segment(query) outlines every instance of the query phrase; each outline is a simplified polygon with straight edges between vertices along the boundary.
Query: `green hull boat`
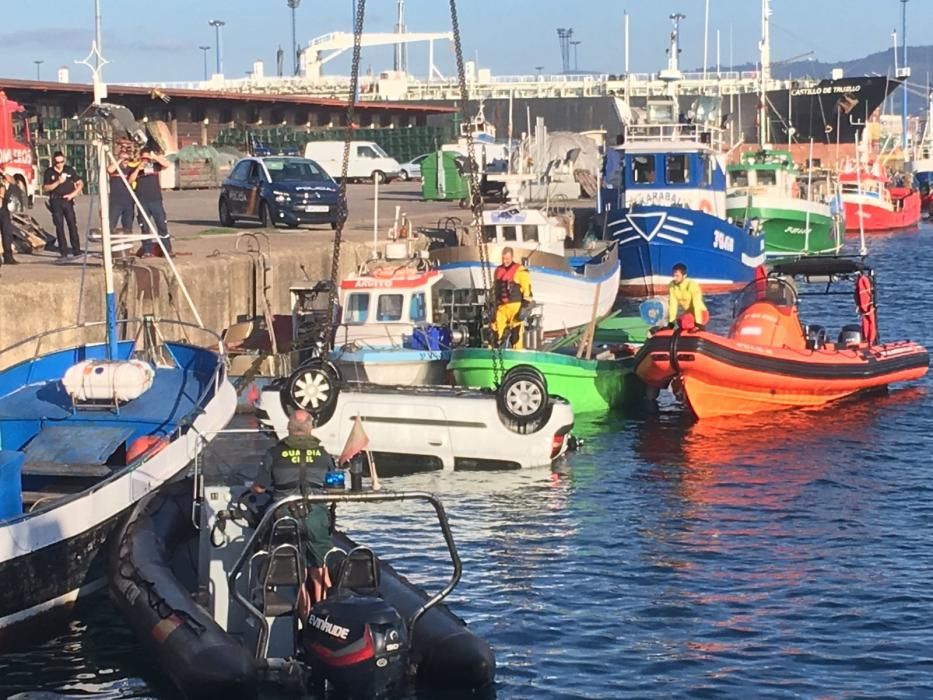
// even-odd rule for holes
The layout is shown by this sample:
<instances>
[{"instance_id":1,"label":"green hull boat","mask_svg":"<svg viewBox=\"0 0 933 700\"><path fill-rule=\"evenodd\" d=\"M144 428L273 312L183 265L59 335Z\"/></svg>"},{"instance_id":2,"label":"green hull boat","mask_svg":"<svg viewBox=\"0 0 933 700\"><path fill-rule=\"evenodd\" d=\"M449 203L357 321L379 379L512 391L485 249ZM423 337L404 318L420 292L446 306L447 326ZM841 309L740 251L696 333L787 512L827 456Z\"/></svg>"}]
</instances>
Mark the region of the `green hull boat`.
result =
<instances>
[{"instance_id":1,"label":"green hull boat","mask_svg":"<svg viewBox=\"0 0 933 700\"><path fill-rule=\"evenodd\" d=\"M573 355L546 351L522 350L501 350L504 373L517 366L534 368L543 375L547 385L547 393L566 399L571 405L575 414L607 411L636 401L643 395L644 386L632 370L632 358L602 360L577 358ZM497 388L494 366L494 350L486 348L453 349L448 369L452 372L456 384L468 387Z\"/></svg>"}]
</instances>

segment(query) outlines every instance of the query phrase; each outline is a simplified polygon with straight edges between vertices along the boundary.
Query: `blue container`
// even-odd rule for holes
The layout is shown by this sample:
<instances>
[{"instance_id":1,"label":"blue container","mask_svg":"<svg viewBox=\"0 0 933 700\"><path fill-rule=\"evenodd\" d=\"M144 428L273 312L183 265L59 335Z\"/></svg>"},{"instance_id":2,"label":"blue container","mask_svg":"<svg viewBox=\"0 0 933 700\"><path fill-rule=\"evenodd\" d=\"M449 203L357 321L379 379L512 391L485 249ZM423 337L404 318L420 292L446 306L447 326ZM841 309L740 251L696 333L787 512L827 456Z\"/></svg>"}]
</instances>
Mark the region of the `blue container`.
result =
<instances>
[{"instance_id":1,"label":"blue container","mask_svg":"<svg viewBox=\"0 0 933 700\"><path fill-rule=\"evenodd\" d=\"M22 451L0 450L0 521L15 517L23 513L21 472L25 459L25 455Z\"/></svg>"},{"instance_id":2,"label":"blue container","mask_svg":"<svg viewBox=\"0 0 933 700\"><path fill-rule=\"evenodd\" d=\"M431 326L416 327L413 330L410 343L409 349L427 351L434 351L449 350L451 343L451 332L450 327L429 325Z\"/></svg>"}]
</instances>

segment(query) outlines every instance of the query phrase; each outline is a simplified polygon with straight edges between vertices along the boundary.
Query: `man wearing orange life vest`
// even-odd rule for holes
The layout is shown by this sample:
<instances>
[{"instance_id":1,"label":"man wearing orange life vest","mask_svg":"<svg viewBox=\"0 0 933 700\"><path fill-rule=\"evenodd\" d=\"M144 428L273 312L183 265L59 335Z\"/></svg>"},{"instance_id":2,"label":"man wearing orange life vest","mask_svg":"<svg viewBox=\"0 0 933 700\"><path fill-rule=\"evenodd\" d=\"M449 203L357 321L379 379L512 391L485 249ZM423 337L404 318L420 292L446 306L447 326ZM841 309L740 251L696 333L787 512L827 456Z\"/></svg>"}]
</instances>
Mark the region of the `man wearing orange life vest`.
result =
<instances>
[{"instance_id":1,"label":"man wearing orange life vest","mask_svg":"<svg viewBox=\"0 0 933 700\"><path fill-rule=\"evenodd\" d=\"M530 280L530 274L524 266L513 261L514 251L510 246L502 249L502 264L495 269L495 290L497 306L493 327L501 344L507 332L517 331L517 336L513 336L512 349L523 349L523 338L522 319L519 318L523 303L527 304L533 301Z\"/></svg>"},{"instance_id":2,"label":"man wearing orange life vest","mask_svg":"<svg viewBox=\"0 0 933 700\"><path fill-rule=\"evenodd\" d=\"M679 309L683 308L685 314L692 314L695 326L703 328L709 319L709 314L704 302L701 288L699 284L693 280L687 278L687 267L682 263L676 263L672 269L672 280L669 286L669 302L668 307L669 327L673 328L677 320Z\"/></svg>"}]
</instances>

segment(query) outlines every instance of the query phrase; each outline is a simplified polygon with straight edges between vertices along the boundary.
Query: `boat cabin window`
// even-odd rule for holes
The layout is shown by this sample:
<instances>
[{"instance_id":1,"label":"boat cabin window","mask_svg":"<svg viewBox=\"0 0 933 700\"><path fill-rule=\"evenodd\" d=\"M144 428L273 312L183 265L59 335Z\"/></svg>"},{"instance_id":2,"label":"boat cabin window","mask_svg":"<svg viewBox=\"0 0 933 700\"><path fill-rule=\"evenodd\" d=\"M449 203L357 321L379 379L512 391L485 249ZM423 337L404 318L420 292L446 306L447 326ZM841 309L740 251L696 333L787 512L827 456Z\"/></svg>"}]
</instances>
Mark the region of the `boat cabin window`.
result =
<instances>
[{"instance_id":1,"label":"boat cabin window","mask_svg":"<svg viewBox=\"0 0 933 700\"><path fill-rule=\"evenodd\" d=\"M424 322L427 316L426 309L426 300L424 292L419 292L412 295L410 301L409 314L411 322L416 323Z\"/></svg>"},{"instance_id":2,"label":"boat cabin window","mask_svg":"<svg viewBox=\"0 0 933 700\"><path fill-rule=\"evenodd\" d=\"M538 225L522 225L522 233L523 241L527 242L530 241L539 241L538 230Z\"/></svg>"},{"instance_id":3,"label":"boat cabin window","mask_svg":"<svg viewBox=\"0 0 933 700\"><path fill-rule=\"evenodd\" d=\"M705 154L700 156L702 165L702 178L701 186L705 186L707 187L713 185L716 166L714 159Z\"/></svg>"},{"instance_id":4,"label":"boat cabin window","mask_svg":"<svg viewBox=\"0 0 933 700\"><path fill-rule=\"evenodd\" d=\"M401 320L403 305L403 296L400 294L380 294L377 307L377 322L389 322Z\"/></svg>"},{"instance_id":5,"label":"boat cabin window","mask_svg":"<svg viewBox=\"0 0 933 700\"><path fill-rule=\"evenodd\" d=\"M749 183L749 175L747 170L736 170L729 173L731 184L732 187L741 188L747 187Z\"/></svg>"},{"instance_id":6,"label":"boat cabin window","mask_svg":"<svg viewBox=\"0 0 933 700\"><path fill-rule=\"evenodd\" d=\"M495 225L484 225L484 236L486 241L488 242L497 241L497 233Z\"/></svg>"},{"instance_id":7,"label":"boat cabin window","mask_svg":"<svg viewBox=\"0 0 933 700\"><path fill-rule=\"evenodd\" d=\"M777 178L777 172L774 170L760 170L756 172L757 178L757 184L761 186L772 186L776 184Z\"/></svg>"},{"instance_id":8,"label":"boat cabin window","mask_svg":"<svg viewBox=\"0 0 933 700\"><path fill-rule=\"evenodd\" d=\"M733 318L737 317L752 304L763 301L769 302L780 307L794 307L797 303L797 293L793 280L777 277L769 277L766 279L756 280L748 284L739 294L735 301L733 309Z\"/></svg>"},{"instance_id":9,"label":"boat cabin window","mask_svg":"<svg viewBox=\"0 0 933 700\"><path fill-rule=\"evenodd\" d=\"M632 159L632 179L635 184L654 184L656 180L655 155L635 156Z\"/></svg>"},{"instance_id":10,"label":"boat cabin window","mask_svg":"<svg viewBox=\"0 0 933 700\"><path fill-rule=\"evenodd\" d=\"M501 229L502 235L501 240L506 241L517 241L517 228L514 226L502 226Z\"/></svg>"},{"instance_id":11,"label":"boat cabin window","mask_svg":"<svg viewBox=\"0 0 933 700\"><path fill-rule=\"evenodd\" d=\"M348 324L362 324L366 322L368 318L370 295L367 293L351 293L348 298L344 321Z\"/></svg>"},{"instance_id":12,"label":"boat cabin window","mask_svg":"<svg viewBox=\"0 0 933 700\"><path fill-rule=\"evenodd\" d=\"M665 176L667 184L687 184L690 178L689 169L689 156L685 154L673 154L665 156L665 165L666 171Z\"/></svg>"}]
</instances>

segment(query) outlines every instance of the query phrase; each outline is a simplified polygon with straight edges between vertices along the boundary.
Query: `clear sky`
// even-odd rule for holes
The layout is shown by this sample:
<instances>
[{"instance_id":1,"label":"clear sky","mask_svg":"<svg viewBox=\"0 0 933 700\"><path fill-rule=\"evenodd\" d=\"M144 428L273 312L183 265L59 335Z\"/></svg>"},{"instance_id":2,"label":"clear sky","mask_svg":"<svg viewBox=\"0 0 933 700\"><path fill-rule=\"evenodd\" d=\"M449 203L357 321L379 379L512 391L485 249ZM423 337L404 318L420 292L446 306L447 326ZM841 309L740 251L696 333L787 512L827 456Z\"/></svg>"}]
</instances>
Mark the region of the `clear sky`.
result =
<instances>
[{"instance_id":1,"label":"clear sky","mask_svg":"<svg viewBox=\"0 0 933 700\"><path fill-rule=\"evenodd\" d=\"M702 66L704 0L460 0L459 8L465 53L498 74L534 73L536 65L556 74L561 68L557 27L573 28L580 70L621 72L623 67L623 12L627 9L631 19L631 68L635 71L656 71L664 65L672 11L688 15L682 26L682 68ZM111 62L104 75L109 82L199 80L203 74L201 45L211 45L209 60L213 71L215 35L208 22L212 18L224 19L223 50L225 73L230 77L243 77L257 58L265 60L267 74L274 72L276 47L290 51L291 17L286 0L102 0L105 57ZM777 61L813 51L818 59L830 62L854 58L891 47L891 31L900 25L901 0L772 0L772 60ZM0 76L11 78L36 78L36 59L43 79L54 80L60 66L69 66L73 81L89 82L88 70L73 63L87 55L94 27L94 0L2 0L4 21L0 33ZM713 66L716 60L716 31L720 31L721 62L728 64L731 52L737 64L756 60L760 24L760 0L710 0L709 58ZM349 31L352 0L302 0L296 14L299 44L330 31ZM449 31L448 0L406 0L408 31ZM910 0L908 7L908 44L933 44L933 0ZM367 0L366 31L391 31L395 21L396 0ZM392 49L363 50L363 71L391 68ZM453 53L446 41L435 44L435 62L447 75L453 72ZM409 47L409 69L416 74L426 73L427 45ZM347 61L336 60L332 72L346 73Z\"/></svg>"}]
</instances>

